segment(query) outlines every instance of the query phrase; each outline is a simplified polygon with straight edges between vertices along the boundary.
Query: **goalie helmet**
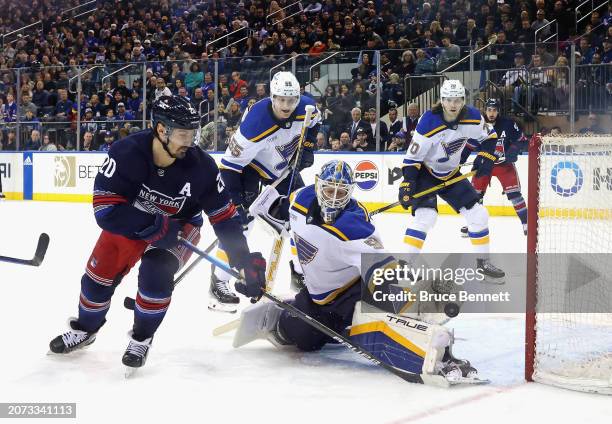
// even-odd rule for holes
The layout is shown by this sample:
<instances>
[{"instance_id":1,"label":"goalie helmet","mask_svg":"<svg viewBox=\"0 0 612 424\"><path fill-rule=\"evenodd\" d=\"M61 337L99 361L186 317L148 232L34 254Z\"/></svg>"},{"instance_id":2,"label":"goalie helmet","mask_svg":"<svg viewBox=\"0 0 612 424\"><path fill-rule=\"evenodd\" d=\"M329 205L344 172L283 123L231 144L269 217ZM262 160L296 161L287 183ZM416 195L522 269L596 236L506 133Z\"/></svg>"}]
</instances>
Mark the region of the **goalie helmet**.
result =
<instances>
[{"instance_id":1,"label":"goalie helmet","mask_svg":"<svg viewBox=\"0 0 612 424\"><path fill-rule=\"evenodd\" d=\"M345 161L334 160L323 165L320 172L315 178L315 187L317 198L321 211L321 215L325 223L329 224L333 223L350 200L354 185L353 172L351 168Z\"/></svg>"},{"instance_id":2,"label":"goalie helmet","mask_svg":"<svg viewBox=\"0 0 612 424\"><path fill-rule=\"evenodd\" d=\"M462 97L465 98L465 88L459 80L446 80L442 83L440 94L440 98L458 98Z\"/></svg>"}]
</instances>

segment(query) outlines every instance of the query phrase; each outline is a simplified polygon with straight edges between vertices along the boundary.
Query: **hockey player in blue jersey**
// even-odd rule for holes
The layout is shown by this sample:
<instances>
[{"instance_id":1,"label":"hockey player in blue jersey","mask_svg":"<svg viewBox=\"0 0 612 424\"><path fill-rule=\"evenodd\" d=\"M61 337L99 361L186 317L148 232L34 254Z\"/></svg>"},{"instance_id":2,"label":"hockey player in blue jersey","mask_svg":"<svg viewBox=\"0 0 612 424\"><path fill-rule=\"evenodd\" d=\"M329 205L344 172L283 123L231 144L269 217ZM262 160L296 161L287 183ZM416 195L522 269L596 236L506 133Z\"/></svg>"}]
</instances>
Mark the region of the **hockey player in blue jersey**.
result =
<instances>
[{"instance_id":1,"label":"hockey player in blue jersey","mask_svg":"<svg viewBox=\"0 0 612 424\"><path fill-rule=\"evenodd\" d=\"M270 97L260 100L244 113L239 127L229 141L227 150L222 158L220 167L222 178L240 214L245 231L253 219L248 214L249 207L259 194L261 186L269 185L279 179L277 190L281 193L288 194L291 177L289 166L298 146L307 106L314 107L315 103L311 97L300 95L300 84L291 72L277 72L270 81ZM211 279L209 309L235 313L239 299L229 288L228 283L231 276L215 267ZM303 187L304 183L299 175L299 171L312 165L314 158L313 152L320 123L320 112L315 108L303 145L303 151L293 183L293 189ZM219 259L225 260L226 255L224 246L222 242L216 254Z\"/></svg>"},{"instance_id":2,"label":"hockey player in blue jersey","mask_svg":"<svg viewBox=\"0 0 612 424\"><path fill-rule=\"evenodd\" d=\"M417 255L421 250L428 232L435 224L437 217L437 195L444 200L467 220L468 231L475 253L479 256L478 265L490 282L502 282L505 275L503 271L494 266L488 259L489 245L488 212L479 202L480 196L468 180L462 180L429 196L413 199L414 194L434 186L446 180L460 175L460 164L465 162L471 150L479 147L480 151L474 163L477 177L490 175L496 158L494 154L497 140L497 134L491 125L485 122L478 109L465 105L465 89L459 80L447 80L441 85L440 102L420 117L410 146L403 161L403 180L399 189L399 202L405 210L412 206L412 214L414 218L406 230L404 239L409 253Z\"/></svg>"},{"instance_id":3,"label":"hockey player in blue jersey","mask_svg":"<svg viewBox=\"0 0 612 424\"><path fill-rule=\"evenodd\" d=\"M527 235L527 208L525 200L522 195L519 178L515 163L518 159L518 155L527 148L528 140L516 122L509 118L500 116L500 110L501 102L497 99L488 99L485 106L485 118L488 123L493 125L498 138L495 151L496 161L490 174L472 178L472 184L483 199L492 176L497 177L501 184L502 188L508 199L512 204L522 224L524 234ZM464 226L461 231L464 236L468 236L468 228Z\"/></svg>"},{"instance_id":4,"label":"hockey player in blue jersey","mask_svg":"<svg viewBox=\"0 0 612 424\"><path fill-rule=\"evenodd\" d=\"M363 255L383 254L386 259L374 265L383 269L397 262L386 254L381 239L364 206L351 196L354 186L353 172L347 163L335 160L324 164L314 184L297 190L288 199L269 185L252 205L251 212L278 227L283 232L288 218L303 276L292 272L292 279L301 279L304 285L290 302L301 311L337 332L348 334L380 359L406 371L431 376L474 378L477 372L468 362L454 358L451 353L452 333L437 323L424 320L441 316L436 308L429 315L413 312L425 310L422 304L402 308L401 316L393 314L397 321L386 319L390 314L383 313L378 309L372 314L361 309L363 281L370 281L371 272L362 272ZM259 338L268 340L278 346L292 345L303 351L317 351L335 340L270 302L260 302L243 310L239 327L234 338L234 347L239 347ZM426 289L427 282L421 282L419 288Z\"/></svg>"},{"instance_id":5,"label":"hockey player in blue jersey","mask_svg":"<svg viewBox=\"0 0 612 424\"><path fill-rule=\"evenodd\" d=\"M113 144L95 180L93 202L95 218L102 231L89 259L81 283L77 318L69 318L70 330L49 342L52 353L66 354L93 343L100 328L104 325L114 291L122 279L140 259L133 329L129 333L129 344L121 361L132 369L144 365L155 333L162 321L170 304L173 287L173 275L188 261L191 251L178 243L179 235L196 245L200 238L200 228L203 224L202 211L207 215L215 233L224 245L228 253L230 265L243 271L246 283L236 285L237 290L250 297L256 297L265 285L265 262L260 253L250 253L242 231L242 226L236 208L222 182L216 163L208 154L192 146L198 135L199 117L195 109L185 100L177 96L163 96L154 103L152 110L153 128L135 133Z\"/></svg>"}]
</instances>

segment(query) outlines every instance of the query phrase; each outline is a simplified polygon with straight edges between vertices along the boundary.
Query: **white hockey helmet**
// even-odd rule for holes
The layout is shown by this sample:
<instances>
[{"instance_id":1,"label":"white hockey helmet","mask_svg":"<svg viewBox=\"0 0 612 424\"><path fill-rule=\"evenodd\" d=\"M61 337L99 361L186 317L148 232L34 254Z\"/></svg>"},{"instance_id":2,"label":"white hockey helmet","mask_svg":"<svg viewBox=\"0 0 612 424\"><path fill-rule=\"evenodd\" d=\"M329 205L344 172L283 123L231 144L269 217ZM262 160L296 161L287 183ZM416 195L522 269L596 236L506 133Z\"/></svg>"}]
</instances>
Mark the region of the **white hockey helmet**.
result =
<instances>
[{"instance_id":1,"label":"white hockey helmet","mask_svg":"<svg viewBox=\"0 0 612 424\"><path fill-rule=\"evenodd\" d=\"M440 94L440 98L458 98L462 97L465 98L465 88L459 80L445 80L441 87Z\"/></svg>"},{"instance_id":2,"label":"white hockey helmet","mask_svg":"<svg viewBox=\"0 0 612 424\"><path fill-rule=\"evenodd\" d=\"M279 72L274 75L270 83L270 93L271 97L275 96L292 97L300 97L300 86L298 81L294 75L290 72Z\"/></svg>"}]
</instances>

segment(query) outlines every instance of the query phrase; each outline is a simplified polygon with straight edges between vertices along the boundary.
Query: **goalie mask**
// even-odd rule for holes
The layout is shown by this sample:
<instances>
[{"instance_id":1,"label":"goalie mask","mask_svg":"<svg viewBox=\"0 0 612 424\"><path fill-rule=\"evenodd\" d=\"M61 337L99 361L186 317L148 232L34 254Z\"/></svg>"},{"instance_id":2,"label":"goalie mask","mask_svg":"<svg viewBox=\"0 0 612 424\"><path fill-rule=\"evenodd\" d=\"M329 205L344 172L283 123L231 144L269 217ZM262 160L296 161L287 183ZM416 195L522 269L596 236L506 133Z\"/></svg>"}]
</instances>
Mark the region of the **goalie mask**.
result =
<instances>
[{"instance_id":1,"label":"goalie mask","mask_svg":"<svg viewBox=\"0 0 612 424\"><path fill-rule=\"evenodd\" d=\"M270 95L272 102L272 108L276 118L281 120L288 119L297 107L300 97L300 86L295 76L290 72L278 72L273 77L270 83Z\"/></svg>"},{"instance_id":2,"label":"goalie mask","mask_svg":"<svg viewBox=\"0 0 612 424\"><path fill-rule=\"evenodd\" d=\"M335 160L327 163L322 167L320 172L315 178L315 186L317 198L321 211L321 216L326 224L332 224L339 215L350 200L354 186L353 171L347 163L342 161Z\"/></svg>"}]
</instances>

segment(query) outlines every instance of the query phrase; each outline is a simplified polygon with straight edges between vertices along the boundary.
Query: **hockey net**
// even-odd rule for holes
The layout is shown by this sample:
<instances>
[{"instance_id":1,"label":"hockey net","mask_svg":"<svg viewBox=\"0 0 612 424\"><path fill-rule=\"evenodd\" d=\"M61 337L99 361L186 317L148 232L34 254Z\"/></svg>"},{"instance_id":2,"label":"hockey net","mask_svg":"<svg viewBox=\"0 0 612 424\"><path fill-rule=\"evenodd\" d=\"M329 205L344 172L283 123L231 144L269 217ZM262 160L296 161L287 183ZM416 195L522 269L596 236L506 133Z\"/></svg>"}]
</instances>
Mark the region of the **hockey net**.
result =
<instances>
[{"instance_id":1,"label":"hockey net","mask_svg":"<svg viewBox=\"0 0 612 424\"><path fill-rule=\"evenodd\" d=\"M566 135L532 140L529 149L529 183L528 274L526 334L526 379L575 390L612 394L612 136L572 136Z\"/></svg>"}]
</instances>

